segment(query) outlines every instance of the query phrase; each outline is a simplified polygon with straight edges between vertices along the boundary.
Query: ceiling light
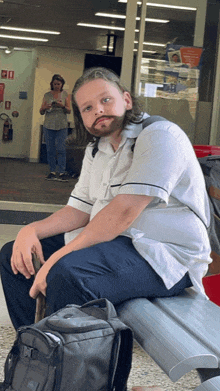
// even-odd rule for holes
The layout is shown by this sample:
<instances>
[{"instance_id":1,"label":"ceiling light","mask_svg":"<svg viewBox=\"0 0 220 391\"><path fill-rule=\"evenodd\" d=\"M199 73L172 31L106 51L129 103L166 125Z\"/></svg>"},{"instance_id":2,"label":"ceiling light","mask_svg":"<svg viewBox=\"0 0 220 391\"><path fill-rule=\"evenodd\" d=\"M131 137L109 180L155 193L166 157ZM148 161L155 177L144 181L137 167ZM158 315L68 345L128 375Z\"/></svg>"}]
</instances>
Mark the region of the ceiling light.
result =
<instances>
[{"instance_id":1,"label":"ceiling light","mask_svg":"<svg viewBox=\"0 0 220 391\"><path fill-rule=\"evenodd\" d=\"M17 51L32 51L32 49L26 48L24 48L14 47L14 50Z\"/></svg>"},{"instance_id":2,"label":"ceiling light","mask_svg":"<svg viewBox=\"0 0 220 391\"><path fill-rule=\"evenodd\" d=\"M126 29L123 27L117 27L110 25L101 25L97 24L81 23L76 24L79 26L88 27L98 28L112 30L118 30L123 31ZM135 32L139 32L139 30L137 29L135 29Z\"/></svg>"},{"instance_id":3,"label":"ceiling light","mask_svg":"<svg viewBox=\"0 0 220 391\"><path fill-rule=\"evenodd\" d=\"M143 42L143 44L151 46L155 46L164 47L167 45L165 44L157 43L147 42ZM139 41L134 41L135 44L139 43L137 42Z\"/></svg>"},{"instance_id":4,"label":"ceiling light","mask_svg":"<svg viewBox=\"0 0 220 391\"><path fill-rule=\"evenodd\" d=\"M149 6L162 7L166 8L188 10L192 11L196 11L197 9L198 8L190 7L181 6L165 4L149 3L145 3ZM127 0L118 0L118 2L127 3ZM139 1L138 0L137 4L140 5L143 3Z\"/></svg>"},{"instance_id":5,"label":"ceiling light","mask_svg":"<svg viewBox=\"0 0 220 391\"><path fill-rule=\"evenodd\" d=\"M32 49L26 48L14 47L13 50L16 51L32 51ZM0 46L0 51L2 49L6 49L7 51L8 47L6 46Z\"/></svg>"},{"instance_id":6,"label":"ceiling light","mask_svg":"<svg viewBox=\"0 0 220 391\"><path fill-rule=\"evenodd\" d=\"M10 35L6 35L0 34L0 38L14 39L25 40L34 41L47 42L48 40L49 39L38 38L28 37L14 36Z\"/></svg>"},{"instance_id":7,"label":"ceiling light","mask_svg":"<svg viewBox=\"0 0 220 391\"><path fill-rule=\"evenodd\" d=\"M142 50L142 52L154 54L156 53L156 51L144 50ZM133 51L137 51L137 49L133 49Z\"/></svg>"},{"instance_id":8,"label":"ceiling light","mask_svg":"<svg viewBox=\"0 0 220 391\"><path fill-rule=\"evenodd\" d=\"M160 23L164 23L164 24L169 22L169 20L163 19L146 18L145 19L146 22ZM140 18L138 17L135 19L140 20Z\"/></svg>"},{"instance_id":9,"label":"ceiling light","mask_svg":"<svg viewBox=\"0 0 220 391\"><path fill-rule=\"evenodd\" d=\"M126 16L124 15L115 14L107 13L103 13L99 12L94 15L96 16L108 17L122 19L126 19ZM170 20L161 19L145 18L145 21L149 22L162 23L168 23L169 21ZM136 17L136 20L140 20L140 17Z\"/></svg>"},{"instance_id":10,"label":"ceiling light","mask_svg":"<svg viewBox=\"0 0 220 391\"><path fill-rule=\"evenodd\" d=\"M0 29L16 31L28 32L39 33L49 34L58 35L60 34L60 32L52 31L41 30L31 29L22 28L14 27L4 26L0 26Z\"/></svg>"},{"instance_id":11,"label":"ceiling light","mask_svg":"<svg viewBox=\"0 0 220 391\"><path fill-rule=\"evenodd\" d=\"M13 49L9 48L6 48L5 51L6 55L7 54L13 53L12 52Z\"/></svg>"},{"instance_id":12,"label":"ceiling light","mask_svg":"<svg viewBox=\"0 0 220 391\"><path fill-rule=\"evenodd\" d=\"M148 6L159 7L174 9L188 10L192 11L196 11L197 9L198 8L190 7L183 6L173 5L163 4L151 3L147 3Z\"/></svg>"},{"instance_id":13,"label":"ceiling light","mask_svg":"<svg viewBox=\"0 0 220 391\"><path fill-rule=\"evenodd\" d=\"M103 45L105 46L102 46L102 48L107 49L108 47L107 45ZM110 49L114 50L112 49L114 49L113 46L109 46L109 50Z\"/></svg>"},{"instance_id":14,"label":"ceiling light","mask_svg":"<svg viewBox=\"0 0 220 391\"><path fill-rule=\"evenodd\" d=\"M118 0L118 2L127 3L127 0ZM142 3L143 2L137 1L137 4L141 5Z\"/></svg>"},{"instance_id":15,"label":"ceiling light","mask_svg":"<svg viewBox=\"0 0 220 391\"><path fill-rule=\"evenodd\" d=\"M126 19L126 16L124 15L114 14L108 13L104 13L98 12L94 15L96 16L109 17L122 19Z\"/></svg>"}]
</instances>

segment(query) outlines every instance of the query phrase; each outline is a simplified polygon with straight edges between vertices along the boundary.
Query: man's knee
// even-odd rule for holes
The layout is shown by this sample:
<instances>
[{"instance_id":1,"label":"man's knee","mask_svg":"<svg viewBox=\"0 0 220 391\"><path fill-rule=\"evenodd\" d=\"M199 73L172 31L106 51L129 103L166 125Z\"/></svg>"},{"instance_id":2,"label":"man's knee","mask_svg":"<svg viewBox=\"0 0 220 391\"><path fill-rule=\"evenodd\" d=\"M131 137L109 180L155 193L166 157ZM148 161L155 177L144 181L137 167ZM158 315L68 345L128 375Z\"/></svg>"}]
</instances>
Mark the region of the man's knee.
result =
<instances>
[{"instance_id":1,"label":"man's knee","mask_svg":"<svg viewBox=\"0 0 220 391\"><path fill-rule=\"evenodd\" d=\"M12 241L3 245L3 246L0 252L0 269L4 264L8 264L11 258L14 241Z\"/></svg>"},{"instance_id":2,"label":"man's knee","mask_svg":"<svg viewBox=\"0 0 220 391\"><path fill-rule=\"evenodd\" d=\"M64 258L61 258L49 271L49 272L47 276L47 285L52 284L50 283L57 284L58 284L58 289L60 284L62 285L63 283L63 279L60 277L63 276L67 278L68 278L68 268L64 260Z\"/></svg>"}]
</instances>

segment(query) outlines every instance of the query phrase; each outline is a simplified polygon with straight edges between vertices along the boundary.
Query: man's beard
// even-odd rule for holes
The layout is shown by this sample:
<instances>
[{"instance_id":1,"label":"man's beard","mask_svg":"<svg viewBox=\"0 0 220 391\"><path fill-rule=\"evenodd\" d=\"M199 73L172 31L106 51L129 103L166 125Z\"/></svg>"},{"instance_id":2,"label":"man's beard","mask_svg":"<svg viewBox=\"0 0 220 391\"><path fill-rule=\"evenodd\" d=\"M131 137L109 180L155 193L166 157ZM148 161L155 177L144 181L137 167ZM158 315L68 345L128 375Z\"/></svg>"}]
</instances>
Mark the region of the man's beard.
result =
<instances>
[{"instance_id":1,"label":"man's beard","mask_svg":"<svg viewBox=\"0 0 220 391\"><path fill-rule=\"evenodd\" d=\"M87 128L88 132L93 135L97 137L105 137L110 135L116 131L124 129L123 128L125 114L122 115L124 116L110 116L104 115L96 119L91 127ZM108 118L113 119L110 124L107 123L106 125L104 122L98 130L96 127L97 122L102 118Z\"/></svg>"}]
</instances>

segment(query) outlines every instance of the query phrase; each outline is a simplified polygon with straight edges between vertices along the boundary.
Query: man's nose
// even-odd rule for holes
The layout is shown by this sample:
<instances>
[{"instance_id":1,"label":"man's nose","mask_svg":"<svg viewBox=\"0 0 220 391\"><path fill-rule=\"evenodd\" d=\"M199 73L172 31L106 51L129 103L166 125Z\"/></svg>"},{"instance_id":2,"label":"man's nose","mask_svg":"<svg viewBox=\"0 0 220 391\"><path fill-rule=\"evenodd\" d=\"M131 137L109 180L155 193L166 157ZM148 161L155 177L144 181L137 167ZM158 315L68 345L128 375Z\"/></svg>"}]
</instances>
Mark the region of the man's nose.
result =
<instances>
[{"instance_id":1,"label":"man's nose","mask_svg":"<svg viewBox=\"0 0 220 391\"><path fill-rule=\"evenodd\" d=\"M95 115L99 115L103 113L104 112L103 105L101 104L97 104L95 111Z\"/></svg>"}]
</instances>

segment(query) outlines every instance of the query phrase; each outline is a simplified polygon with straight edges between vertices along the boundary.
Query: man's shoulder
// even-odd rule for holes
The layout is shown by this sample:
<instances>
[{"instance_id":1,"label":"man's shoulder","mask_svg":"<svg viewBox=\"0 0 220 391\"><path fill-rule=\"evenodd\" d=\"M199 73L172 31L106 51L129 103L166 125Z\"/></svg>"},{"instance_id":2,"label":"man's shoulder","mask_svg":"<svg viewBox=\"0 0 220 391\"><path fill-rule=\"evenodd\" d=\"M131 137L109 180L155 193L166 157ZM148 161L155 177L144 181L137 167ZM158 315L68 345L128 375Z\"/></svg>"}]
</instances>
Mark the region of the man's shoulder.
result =
<instances>
[{"instance_id":1,"label":"man's shoulder","mask_svg":"<svg viewBox=\"0 0 220 391\"><path fill-rule=\"evenodd\" d=\"M167 119L163 121L156 121L146 126L144 126L137 138L136 141L138 145L151 143L156 144L162 144L169 143L173 144L181 142L185 143L188 139L188 137L184 131L175 123Z\"/></svg>"}]
</instances>

